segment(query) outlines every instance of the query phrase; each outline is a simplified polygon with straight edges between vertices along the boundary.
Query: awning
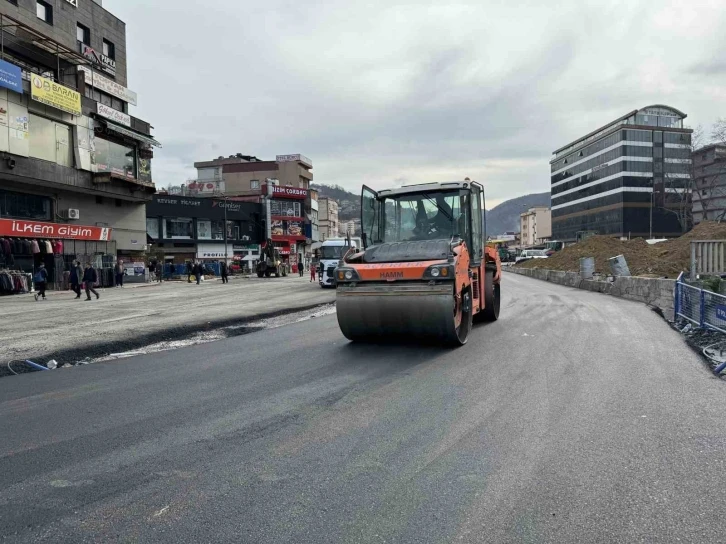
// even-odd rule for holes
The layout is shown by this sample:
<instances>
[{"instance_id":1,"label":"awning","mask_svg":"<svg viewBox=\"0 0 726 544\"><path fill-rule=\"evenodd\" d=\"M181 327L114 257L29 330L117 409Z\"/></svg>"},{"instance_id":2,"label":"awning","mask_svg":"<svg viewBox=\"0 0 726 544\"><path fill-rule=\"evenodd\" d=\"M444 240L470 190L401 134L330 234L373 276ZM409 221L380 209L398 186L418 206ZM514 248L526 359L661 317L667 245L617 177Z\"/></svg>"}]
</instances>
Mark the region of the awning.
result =
<instances>
[{"instance_id":1,"label":"awning","mask_svg":"<svg viewBox=\"0 0 726 544\"><path fill-rule=\"evenodd\" d=\"M133 139L138 140L156 147L162 147L162 144L157 141L153 138L149 136L127 128L110 121L103 119L98 119L104 122L110 130Z\"/></svg>"}]
</instances>

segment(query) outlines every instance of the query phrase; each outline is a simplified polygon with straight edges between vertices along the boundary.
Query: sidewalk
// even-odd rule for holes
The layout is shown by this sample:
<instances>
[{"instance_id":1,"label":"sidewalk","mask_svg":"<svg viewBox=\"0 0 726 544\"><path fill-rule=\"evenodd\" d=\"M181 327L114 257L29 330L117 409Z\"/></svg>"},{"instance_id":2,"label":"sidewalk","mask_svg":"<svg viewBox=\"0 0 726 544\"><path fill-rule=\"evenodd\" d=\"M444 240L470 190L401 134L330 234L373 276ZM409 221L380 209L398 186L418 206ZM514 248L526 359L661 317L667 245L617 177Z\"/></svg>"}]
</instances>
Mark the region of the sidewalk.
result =
<instances>
[{"instance_id":1,"label":"sidewalk","mask_svg":"<svg viewBox=\"0 0 726 544\"><path fill-rule=\"evenodd\" d=\"M163 337L168 338L253 318L260 315L286 312L332 302L336 299L334 290L321 288L306 277L289 276L285 278L234 277L227 285L218 280L205 281L200 284L177 281L128 285L121 288L98 289L100 300L85 301L85 294L78 300L72 291L63 292L49 291L47 300L35 302L33 294L15 295L0 298L0 311L3 316L3 332L0 350L0 365L13 361L54 356L65 351L81 352L85 349L95 353L111 345L120 350L145 338Z\"/></svg>"}]
</instances>

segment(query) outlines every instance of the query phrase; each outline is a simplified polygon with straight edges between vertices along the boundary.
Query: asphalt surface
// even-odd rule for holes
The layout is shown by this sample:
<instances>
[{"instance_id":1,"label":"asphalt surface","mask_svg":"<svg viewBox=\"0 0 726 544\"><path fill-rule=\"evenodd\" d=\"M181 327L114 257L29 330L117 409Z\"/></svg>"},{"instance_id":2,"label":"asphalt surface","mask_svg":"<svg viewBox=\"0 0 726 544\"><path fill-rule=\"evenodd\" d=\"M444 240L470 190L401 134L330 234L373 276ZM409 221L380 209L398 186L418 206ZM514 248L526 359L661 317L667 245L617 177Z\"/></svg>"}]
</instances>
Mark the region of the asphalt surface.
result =
<instances>
[{"instance_id":1,"label":"asphalt surface","mask_svg":"<svg viewBox=\"0 0 726 544\"><path fill-rule=\"evenodd\" d=\"M722 512L726 475L725 386L662 320L644 305L506 274L501 320L475 328L467 346L452 351L428 346L362 346L349 344L339 333L334 315L177 351L0 380L0 534L9 542L248 542L252 543L355 542L724 542L726 526Z\"/></svg>"},{"instance_id":2,"label":"asphalt surface","mask_svg":"<svg viewBox=\"0 0 726 544\"><path fill-rule=\"evenodd\" d=\"M32 294L1 297L0 308L3 317L0 350L0 377L11 374L6 368L7 362L29 360L43 364L52 358L62 364L138 348L159 341L184 338L197 333L256 318L262 315L271 315L335 301L334 290L321 288L306 277L297 277L252 279L233 277L227 285L218 280L207 281L200 284L177 281L136 285L130 284L123 288L99 289L100 300L75 299L75 293L49 291L47 300L35 301ZM21 371L23 364L14 364Z\"/></svg>"}]
</instances>

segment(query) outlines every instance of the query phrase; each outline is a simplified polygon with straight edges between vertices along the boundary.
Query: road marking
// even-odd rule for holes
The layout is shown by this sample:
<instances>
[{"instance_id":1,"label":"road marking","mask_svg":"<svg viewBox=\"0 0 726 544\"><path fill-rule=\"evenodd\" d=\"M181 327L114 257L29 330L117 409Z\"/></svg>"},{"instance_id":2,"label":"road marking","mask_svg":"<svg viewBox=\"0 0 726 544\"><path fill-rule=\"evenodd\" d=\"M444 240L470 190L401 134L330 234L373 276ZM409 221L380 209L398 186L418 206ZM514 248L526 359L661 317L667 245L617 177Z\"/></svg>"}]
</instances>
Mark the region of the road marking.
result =
<instances>
[{"instance_id":1,"label":"road marking","mask_svg":"<svg viewBox=\"0 0 726 544\"><path fill-rule=\"evenodd\" d=\"M169 505L166 506L154 514L154 517L158 517L162 515L169 509Z\"/></svg>"}]
</instances>

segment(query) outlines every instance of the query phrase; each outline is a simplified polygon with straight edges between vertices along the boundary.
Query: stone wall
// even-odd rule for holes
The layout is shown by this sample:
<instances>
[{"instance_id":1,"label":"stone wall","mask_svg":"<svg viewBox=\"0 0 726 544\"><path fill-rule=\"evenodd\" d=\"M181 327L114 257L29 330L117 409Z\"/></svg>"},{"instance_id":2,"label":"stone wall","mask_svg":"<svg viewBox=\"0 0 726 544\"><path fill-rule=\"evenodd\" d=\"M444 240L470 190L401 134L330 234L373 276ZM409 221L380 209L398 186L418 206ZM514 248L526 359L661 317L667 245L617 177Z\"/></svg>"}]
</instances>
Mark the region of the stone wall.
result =
<instances>
[{"instance_id":1,"label":"stone wall","mask_svg":"<svg viewBox=\"0 0 726 544\"><path fill-rule=\"evenodd\" d=\"M617 277L614 281L598 280L582 280L578 272L567 272L534 268L534 269L507 266L503 270L521 275L566 286L593 291L643 303L660 309L668 320L674 320L674 296L675 280L637 277Z\"/></svg>"}]
</instances>

